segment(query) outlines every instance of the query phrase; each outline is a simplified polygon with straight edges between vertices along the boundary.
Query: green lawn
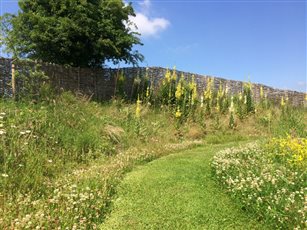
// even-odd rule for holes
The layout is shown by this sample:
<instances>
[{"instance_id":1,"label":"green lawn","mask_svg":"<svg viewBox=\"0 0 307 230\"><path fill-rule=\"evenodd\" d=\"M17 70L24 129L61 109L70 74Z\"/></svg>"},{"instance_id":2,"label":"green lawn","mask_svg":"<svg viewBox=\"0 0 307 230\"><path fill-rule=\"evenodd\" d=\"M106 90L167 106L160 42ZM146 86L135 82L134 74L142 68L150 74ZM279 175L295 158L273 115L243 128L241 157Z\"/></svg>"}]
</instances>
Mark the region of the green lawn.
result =
<instances>
[{"instance_id":1,"label":"green lawn","mask_svg":"<svg viewBox=\"0 0 307 230\"><path fill-rule=\"evenodd\" d=\"M138 167L126 176L118 190L118 194L114 201L112 212L101 227L101 229L245 229L267 229L264 225L256 221L252 216L248 216L246 212L242 211L218 185L212 179L210 165L211 159L215 153L221 149L236 145L231 143L220 145L210 145L189 150L167 156L154 161L143 166Z\"/></svg>"}]
</instances>

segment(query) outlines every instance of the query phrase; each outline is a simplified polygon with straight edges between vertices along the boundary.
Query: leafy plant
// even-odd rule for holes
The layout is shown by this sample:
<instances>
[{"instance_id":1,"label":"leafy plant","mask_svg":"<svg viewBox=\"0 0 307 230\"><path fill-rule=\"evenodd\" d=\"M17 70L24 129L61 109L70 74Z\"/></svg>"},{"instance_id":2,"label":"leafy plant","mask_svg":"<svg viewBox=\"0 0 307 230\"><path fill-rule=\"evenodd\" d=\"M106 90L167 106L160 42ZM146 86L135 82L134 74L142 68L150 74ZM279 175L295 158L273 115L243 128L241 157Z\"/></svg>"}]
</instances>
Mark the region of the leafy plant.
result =
<instances>
[{"instance_id":1,"label":"leafy plant","mask_svg":"<svg viewBox=\"0 0 307 230\"><path fill-rule=\"evenodd\" d=\"M96 1L78 1L74 0L58 1L50 1L42 2L38 0L19 0L19 10L17 15L7 15L2 17L1 38L1 42L4 42L7 50L15 55L13 57L27 57L53 63L84 67L97 67L102 65L107 60L111 60L115 62L123 61L135 64L139 61L143 60L143 56L137 51L131 50L135 44L142 45L139 38L136 33L132 31L133 26L128 18L135 15L131 3L126 5L120 0Z\"/></svg>"},{"instance_id":2,"label":"leafy plant","mask_svg":"<svg viewBox=\"0 0 307 230\"><path fill-rule=\"evenodd\" d=\"M47 101L53 99L54 95L52 88L49 83L49 79L47 75L40 69L40 65L35 64L37 65L32 66L28 64L22 63L23 68L21 72L17 70L16 73L17 89L17 93L15 98L18 100L25 100L23 101L31 100L36 102L41 101Z\"/></svg>"},{"instance_id":3,"label":"leafy plant","mask_svg":"<svg viewBox=\"0 0 307 230\"><path fill-rule=\"evenodd\" d=\"M278 122L274 130L275 135L278 136L285 137L289 134L293 136L303 137L307 137L307 125L305 122L304 118L304 114L300 109L290 108L285 108L282 113Z\"/></svg>"}]
</instances>

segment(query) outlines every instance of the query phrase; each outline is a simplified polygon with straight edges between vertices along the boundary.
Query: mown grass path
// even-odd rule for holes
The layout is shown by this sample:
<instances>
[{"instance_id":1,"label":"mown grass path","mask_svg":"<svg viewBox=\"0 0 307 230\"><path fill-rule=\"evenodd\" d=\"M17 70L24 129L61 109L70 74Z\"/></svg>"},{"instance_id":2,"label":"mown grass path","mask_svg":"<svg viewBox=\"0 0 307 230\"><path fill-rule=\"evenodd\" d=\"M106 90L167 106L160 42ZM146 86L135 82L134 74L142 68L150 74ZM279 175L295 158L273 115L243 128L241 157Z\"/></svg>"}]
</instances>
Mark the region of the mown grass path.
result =
<instances>
[{"instance_id":1,"label":"mown grass path","mask_svg":"<svg viewBox=\"0 0 307 230\"><path fill-rule=\"evenodd\" d=\"M200 147L164 157L137 168L126 176L119 188L117 197L114 201L112 212L100 229L211 229L265 229L267 228L239 208L230 198L212 179L210 165L211 159L216 152L224 148L235 146L234 142L229 144L215 145Z\"/></svg>"}]
</instances>

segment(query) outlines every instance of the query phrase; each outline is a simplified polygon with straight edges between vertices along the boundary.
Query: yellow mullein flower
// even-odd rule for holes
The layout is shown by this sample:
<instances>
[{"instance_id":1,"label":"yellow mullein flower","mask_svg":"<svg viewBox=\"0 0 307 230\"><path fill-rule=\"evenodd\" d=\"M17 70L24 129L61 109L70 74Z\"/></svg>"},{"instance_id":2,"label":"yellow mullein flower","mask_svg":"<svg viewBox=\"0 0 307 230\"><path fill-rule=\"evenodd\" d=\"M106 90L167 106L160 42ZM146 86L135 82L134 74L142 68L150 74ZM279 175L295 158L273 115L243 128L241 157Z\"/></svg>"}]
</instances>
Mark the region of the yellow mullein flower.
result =
<instances>
[{"instance_id":1,"label":"yellow mullein flower","mask_svg":"<svg viewBox=\"0 0 307 230\"><path fill-rule=\"evenodd\" d=\"M180 110L179 106L178 105L175 115L175 117L179 119L182 115L181 111Z\"/></svg>"},{"instance_id":2,"label":"yellow mullein flower","mask_svg":"<svg viewBox=\"0 0 307 230\"><path fill-rule=\"evenodd\" d=\"M231 98L231 103L229 109L229 110L232 114L234 112L234 108L233 95Z\"/></svg>"},{"instance_id":3,"label":"yellow mullein flower","mask_svg":"<svg viewBox=\"0 0 307 230\"><path fill-rule=\"evenodd\" d=\"M183 92L182 93L182 88L181 83L180 81L177 85L175 95L175 96L178 101L181 97Z\"/></svg>"},{"instance_id":4,"label":"yellow mullein flower","mask_svg":"<svg viewBox=\"0 0 307 230\"><path fill-rule=\"evenodd\" d=\"M193 82L189 82L188 86L190 90L193 90L194 85Z\"/></svg>"},{"instance_id":5,"label":"yellow mullein flower","mask_svg":"<svg viewBox=\"0 0 307 230\"><path fill-rule=\"evenodd\" d=\"M165 78L166 82L170 82L171 78L171 71L170 73L169 69L167 69L165 74Z\"/></svg>"},{"instance_id":6,"label":"yellow mullein flower","mask_svg":"<svg viewBox=\"0 0 307 230\"><path fill-rule=\"evenodd\" d=\"M229 88L227 84L226 83L225 92L224 90L225 94L229 94L228 93Z\"/></svg>"},{"instance_id":7,"label":"yellow mullein flower","mask_svg":"<svg viewBox=\"0 0 307 230\"><path fill-rule=\"evenodd\" d=\"M193 81L189 82L189 89L193 91L194 89L195 88L196 88L195 78L193 74L192 79L192 80Z\"/></svg>"},{"instance_id":8,"label":"yellow mullein flower","mask_svg":"<svg viewBox=\"0 0 307 230\"><path fill-rule=\"evenodd\" d=\"M216 108L217 112L221 111L220 110L220 106L219 103L217 103Z\"/></svg>"},{"instance_id":9,"label":"yellow mullein flower","mask_svg":"<svg viewBox=\"0 0 307 230\"><path fill-rule=\"evenodd\" d=\"M260 98L263 99L264 95L263 91L263 87L261 85L260 90Z\"/></svg>"},{"instance_id":10,"label":"yellow mullein flower","mask_svg":"<svg viewBox=\"0 0 307 230\"><path fill-rule=\"evenodd\" d=\"M282 108L283 106L284 108L285 104L284 97L282 95L281 100L280 104Z\"/></svg>"},{"instance_id":11,"label":"yellow mullein flower","mask_svg":"<svg viewBox=\"0 0 307 230\"><path fill-rule=\"evenodd\" d=\"M198 87L194 86L192 94L192 99L195 100L196 100L198 96L197 92L197 88Z\"/></svg>"},{"instance_id":12,"label":"yellow mullein flower","mask_svg":"<svg viewBox=\"0 0 307 230\"><path fill-rule=\"evenodd\" d=\"M147 86L146 93L146 98L148 98L150 94L150 88L151 87Z\"/></svg>"},{"instance_id":13,"label":"yellow mullein flower","mask_svg":"<svg viewBox=\"0 0 307 230\"><path fill-rule=\"evenodd\" d=\"M251 84L250 79L246 84L246 82L243 84L244 88L251 90L252 90L252 82Z\"/></svg>"},{"instance_id":14,"label":"yellow mullein flower","mask_svg":"<svg viewBox=\"0 0 307 230\"><path fill-rule=\"evenodd\" d=\"M210 99L212 98L212 94L210 90L206 90L204 93L204 95L205 99L211 100Z\"/></svg>"},{"instance_id":15,"label":"yellow mullein flower","mask_svg":"<svg viewBox=\"0 0 307 230\"><path fill-rule=\"evenodd\" d=\"M252 89L252 84L249 80L248 85L248 87L251 91Z\"/></svg>"},{"instance_id":16,"label":"yellow mullein flower","mask_svg":"<svg viewBox=\"0 0 307 230\"><path fill-rule=\"evenodd\" d=\"M219 84L219 89L217 95L217 99L221 98L223 94L223 88L221 82L221 80Z\"/></svg>"},{"instance_id":17,"label":"yellow mullein flower","mask_svg":"<svg viewBox=\"0 0 307 230\"><path fill-rule=\"evenodd\" d=\"M200 107L203 108L204 97L202 95L200 98Z\"/></svg>"},{"instance_id":18,"label":"yellow mullein flower","mask_svg":"<svg viewBox=\"0 0 307 230\"><path fill-rule=\"evenodd\" d=\"M243 97L242 96L242 92L240 92L239 95L239 100L242 101Z\"/></svg>"},{"instance_id":19,"label":"yellow mullein flower","mask_svg":"<svg viewBox=\"0 0 307 230\"><path fill-rule=\"evenodd\" d=\"M180 82L182 82L183 83L185 79L184 76L184 74L182 73L180 78Z\"/></svg>"},{"instance_id":20,"label":"yellow mullein flower","mask_svg":"<svg viewBox=\"0 0 307 230\"><path fill-rule=\"evenodd\" d=\"M171 79L172 80L176 81L177 79L176 66L174 66L173 69Z\"/></svg>"},{"instance_id":21,"label":"yellow mullein flower","mask_svg":"<svg viewBox=\"0 0 307 230\"><path fill-rule=\"evenodd\" d=\"M212 97L212 90L211 90L213 78L208 78L207 80L207 84L206 89L204 93L205 99L209 99L209 101Z\"/></svg>"},{"instance_id":22,"label":"yellow mullein flower","mask_svg":"<svg viewBox=\"0 0 307 230\"><path fill-rule=\"evenodd\" d=\"M141 100L139 99L139 95L136 103L136 107L135 116L136 118L140 118L141 106Z\"/></svg>"}]
</instances>

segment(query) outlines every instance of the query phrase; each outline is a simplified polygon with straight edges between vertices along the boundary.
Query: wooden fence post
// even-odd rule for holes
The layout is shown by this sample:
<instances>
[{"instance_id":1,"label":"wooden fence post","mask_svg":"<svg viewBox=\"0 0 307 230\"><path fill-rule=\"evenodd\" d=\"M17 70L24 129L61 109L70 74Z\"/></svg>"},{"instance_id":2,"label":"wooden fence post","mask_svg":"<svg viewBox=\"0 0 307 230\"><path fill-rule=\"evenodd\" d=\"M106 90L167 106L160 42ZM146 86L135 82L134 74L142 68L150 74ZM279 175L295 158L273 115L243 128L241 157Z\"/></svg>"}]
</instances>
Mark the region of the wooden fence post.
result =
<instances>
[{"instance_id":1,"label":"wooden fence post","mask_svg":"<svg viewBox=\"0 0 307 230\"><path fill-rule=\"evenodd\" d=\"M12 61L11 70L11 78L12 90L12 94L13 98L15 98L16 92L16 86L15 71L15 67L14 60Z\"/></svg>"}]
</instances>

